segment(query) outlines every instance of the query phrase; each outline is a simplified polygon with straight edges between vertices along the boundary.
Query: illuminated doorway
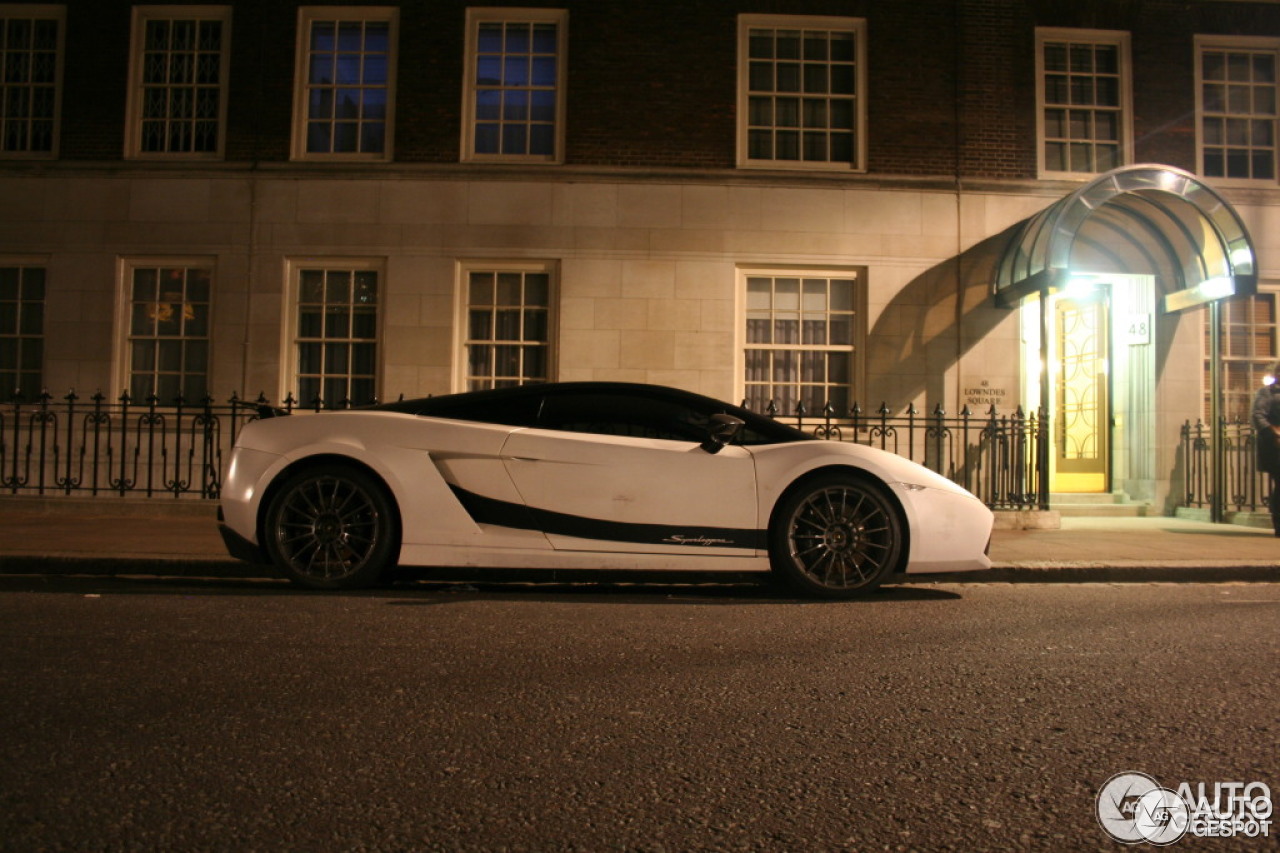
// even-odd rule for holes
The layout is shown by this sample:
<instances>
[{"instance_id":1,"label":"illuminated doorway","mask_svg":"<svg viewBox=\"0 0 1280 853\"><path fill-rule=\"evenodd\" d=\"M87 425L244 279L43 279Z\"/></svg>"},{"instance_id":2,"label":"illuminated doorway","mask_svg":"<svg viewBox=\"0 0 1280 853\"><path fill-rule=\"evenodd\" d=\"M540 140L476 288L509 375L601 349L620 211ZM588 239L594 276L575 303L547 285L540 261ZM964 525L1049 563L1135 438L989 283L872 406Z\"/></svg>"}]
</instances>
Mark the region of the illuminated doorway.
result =
<instances>
[{"instance_id":1,"label":"illuminated doorway","mask_svg":"<svg viewBox=\"0 0 1280 853\"><path fill-rule=\"evenodd\" d=\"M1156 435L1156 326L1154 312L1155 280L1149 275L1079 273L1047 299L1045 329L1049 338L1041 348L1039 299L1029 300L1022 311L1021 334L1025 357L1023 404L1028 412L1040 412L1041 353L1047 356L1047 401L1049 489L1053 494L1109 493L1124 501L1149 501L1154 494Z\"/></svg>"},{"instance_id":2,"label":"illuminated doorway","mask_svg":"<svg viewBox=\"0 0 1280 853\"><path fill-rule=\"evenodd\" d=\"M1108 299L1104 288L1084 298L1058 298L1054 304L1052 385L1054 389L1051 470L1050 488L1052 492L1106 492L1110 489L1111 393L1109 378L1110 346Z\"/></svg>"}]
</instances>

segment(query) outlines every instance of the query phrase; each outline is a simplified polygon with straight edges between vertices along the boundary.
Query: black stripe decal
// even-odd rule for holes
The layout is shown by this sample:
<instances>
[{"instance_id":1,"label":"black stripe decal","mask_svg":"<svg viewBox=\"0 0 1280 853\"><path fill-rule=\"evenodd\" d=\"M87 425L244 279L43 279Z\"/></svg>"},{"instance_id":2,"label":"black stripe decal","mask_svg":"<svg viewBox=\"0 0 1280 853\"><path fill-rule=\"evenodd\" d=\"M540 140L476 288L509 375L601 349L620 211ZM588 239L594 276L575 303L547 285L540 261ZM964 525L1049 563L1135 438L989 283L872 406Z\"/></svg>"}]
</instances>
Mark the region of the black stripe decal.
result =
<instances>
[{"instance_id":1,"label":"black stripe decal","mask_svg":"<svg viewBox=\"0 0 1280 853\"><path fill-rule=\"evenodd\" d=\"M666 525L607 521L545 510L482 496L451 484L450 488L473 520L479 523L593 540L658 545L711 547L758 550L767 549L767 533L763 530L710 527L677 527Z\"/></svg>"}]
</instances>

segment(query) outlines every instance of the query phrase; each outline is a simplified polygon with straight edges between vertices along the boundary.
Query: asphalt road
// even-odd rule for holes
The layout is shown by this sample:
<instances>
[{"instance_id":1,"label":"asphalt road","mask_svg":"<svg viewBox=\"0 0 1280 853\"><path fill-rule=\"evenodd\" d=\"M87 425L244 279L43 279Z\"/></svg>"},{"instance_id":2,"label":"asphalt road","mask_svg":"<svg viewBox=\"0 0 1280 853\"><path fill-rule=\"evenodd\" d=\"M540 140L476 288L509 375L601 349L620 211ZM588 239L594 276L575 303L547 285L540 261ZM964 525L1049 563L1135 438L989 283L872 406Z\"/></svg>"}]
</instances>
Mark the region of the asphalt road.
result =
<instances>
[{"instance_id":1,"label":"asphalt road","mask_svg":"<svg viewBox=\"0 0 1280 853\"><path fill-rule=\"evenodd\" d=\"M803 602L748 588L614 588L418 586L355 594L308 594L270 583L0 578L0 849L9 850L1026 850L1125 849L1105 836L1094 817L1096 792L1116 772L1143 771L1164 784L1264 781L1280 795L1280 721L1276 685L1280 584L961 585L891 588L854 603ZM1240 839L1185 839L1177 845L1206 850L1241 850Z\"/></svg>"}]
</instances>

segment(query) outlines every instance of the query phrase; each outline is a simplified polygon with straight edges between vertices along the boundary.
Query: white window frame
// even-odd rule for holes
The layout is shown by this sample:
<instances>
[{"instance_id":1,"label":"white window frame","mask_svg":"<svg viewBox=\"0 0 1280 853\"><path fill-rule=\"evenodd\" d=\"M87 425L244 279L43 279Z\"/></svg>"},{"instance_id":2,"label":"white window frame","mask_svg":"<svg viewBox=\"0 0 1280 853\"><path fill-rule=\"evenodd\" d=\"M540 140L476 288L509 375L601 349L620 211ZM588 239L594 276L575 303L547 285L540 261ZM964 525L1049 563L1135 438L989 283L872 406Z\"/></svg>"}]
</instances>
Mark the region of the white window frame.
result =
<instances>
[{"instance_id":1,"label":"white window frame","mask_svg":"<svg viewBox=\"0 0 1280 853\"><path fill-rule=\"evenodd\" d=\"M19 270L19 297L15 302L17 326L13 331L6 327L0 327L0 338L14 339L17 343L18 357L15 366L19 386L0 386L0 403L7 402L16 390L21 390L24 401L33 401L46 390L47 378L47 337L50 271L48 256L30 256L24 257L0 256L0 268ZM41 309L39 334L35 334L23 327L22 310L24 304L37 301L29 298L23 298L24 292L21 288L25 278L25 270L40 269L43 274L43 293L40 299ZM21 357L24 341L39 339L41 356L36 372L40 378L40 387L22 388L20 377L26 371L21 370L25 363Z\"/></svg>"},{"instance_id":2,"label":"white window frame","mask_svg":"<svg viewBox=\"0 0 1280 853\"><path fill-rule=\"evenodd\" d=\"M1130 33L1123 31L1058 28L1037 28L1035 33L1036 151L1039 177L1051 179L1091 178L1103 172L1086 172L1048 169L1046 156L1047 132L1045 114L1048 105L1045 96L1045 44L1051 42L1112 46L1117 48L1119 97L1118 114L1118 160L1111 168L1127 165L1133 161L1133 118L1131 70ZM1093 105L1080 105L1091 111L1098 109ZM1096 143L1096 135L1089 138L1090 143Z\"/></svg>"},{"instance_id":3,"label":"white window frame","mask_svg":"<svg viewBox=\"0 0 1280 853\"><path fill-rule=\"evenodd\" d=\"M798 352L811 351L832 352L845 345L811 345L753 344L750 340L748 325L749 280L753 278L855 279L852 297L852 318L849 373L850 405L859 402L854 395L865 386L865 363L869 285L869 266L745 266L737 268L736 303L735 385L739 389L738 400L749 400L747 353L749 349ZM794 418L795 410L784 407L776 413L779 418ZM848 411L837 411L833 417L848 418ZM808 411L808 416L822 416L820 409ZM822 400L823 406L831 400Z\"/></svg>"},{"instance_id":4,"label":"white window frame","mask_svg":"<svg viewBox=\"0 0 1280 853\"><path fill-rule=\"evenodd\" d=\"M218 160L224 156L229 77L232 10L230 6L208 5L166 6L145 5L133 8L124 157L128 159L151 160ZM216 139L213 151L143 151L145 109L146 29L149 22L161 20L178 21L220 22L222 26L217 88L218 95ZM167 110L162 119L166 126L174 122L176 118ZM197 90L197 84L191 83L173 88Z\"/></svg>"},{"instance_id":5,"label":"white window frame","mask_svg":"<svg viewBox=\"0 0 1280 853\"><path fill-rule=\"evenodd\" d=\"M866 172L867 128L867 24L865 19L839 17L747 14L740 14L738 18L737 145L737 164L739 168L754 169ZM854 40L853 147L852 162L811 160L753 159L749 156L750 102L750 31L755 28L851 32ZM803 90L795 94L803 100Z\"/></svg>"},{"instance_id":6,"label":"white window frame","mask_svg":"<svg viewBox=\"0 0 1280 853\"><path fill-rule=\"evenodd\" d=\"M213 371L215 350L214 319L219 268L215 256L131 256L119 258L118 265L116 344L116 365L113 372L117 379L117 386L132 396L133 358L132 350L133 332L133 295L134 273L140 269L208 269L209 275L208 312L206 334L201 338L206 342L205 371L206 393L213 394ZM157 405L164 407L173 405L173 400L160 398ZM200 403L198 399L184 397L187 403ZM134 403L143 404L145 400L132 399ZM195 339L182 335L181 340ZM148 340L161 340L158 336ZM157 304L164 302L157 297Z\"/></svg>"},{"instance_id":7,"label":"white window frame","mask_svg":"<svg viewBox=\"0 0 1280 853\"><path fill-rule=\"evenodd\" d=\"M312 405L312 399L301 399L299 346L302 341L300 337L300 306L303 271L319 269L325 271L375 272L377 276L377 297L374 342L376 347L373 370L374 396L380 399L383 392L384 370L386 347L383 335L387 290L387 259L383 257L319 256L288 258L285 263L286 280L284 314L284 330L280 363L282 367L279 399L284 400L292 396L297 406L305 409ZM328 407L336 406L340 401L324 400ZM369 402L357 399L356 404Z\"/></svg>"},{"instance_id":8,"label":"white window frame","mask_svg":"<svg viewBox=\"0 0 1280 853\"><path fill-rule=\"evenodd\" d=\"M64 65L66 30L66 6L59 4L0 4L0 20L18 19L33 20L53 20L57 26L57 39L53 89L54 93L51 148L47 151L31 151L28 143L28 149L11 151L0 149L0 160L43 160L56 159L59 155L62 103L64 80ZM5 114L0 109L0 134L4 133ZM0 85L0 98L5 96L7 85ZM0 62L4 61L5 49L0 44ZM29 114L17 120L31 121Z\"/></svg>"},{"instance_id":9,"label":"white window frame","mask_svg":"<svg viewBox=\"0 0 1280 853\"><path fill-rule=\"evenodd\" d=\"M535 8L467 8L466 14L465 55L463 73L462 113L463 121L460 155L462 162L482 163L486 162L558 165L564 163L566 80L569 15L568 10ZM477 117L476 99L479 28L482 23L507 22L541 24L551 23L556 25L556 69L553 152L549 155L532 154L480 153L475 152Z\"/></svg>"},{"instance_id":10,"label":"white window frame","mask_svg":"<svg viewBox=\"0 0 1280 853\"><path fill-rule=\"evenodd\" d=\"M454 324L456 338L454 350L457 354L454 375L454 391L469 390L471 377L469 356L471 340L470 311L472 306L470 296L470 278L472 273L493 273L514 272L524 274L545 274L548 279L546 330L546 381L556 381L558 365L558 326L559 262L552 260L468 259L457 262L455 309L456 320ZM526 307L522 301L521 311Z\"/></svg>"},{"instance_id":11,"label":"white window frame","mask_svg":"<svg viewBox=\"0 0 1280 853\"><path fill-rule=\"evenodd\" d=\"M1257 38L1238 36L1212 36L1196 35L1195 40L1195 95L1196 117L1196 172L1204 175L1204 155L1206 146L1204 134L1205 105L1204 100L1204 53L1217 51L1234 52L1271 53L1274 57L1277 76L1280 77L1280 38ZM1280 182L1280 80L1276 80L1276 104L1272 105L1278 116L1272 119L1272 159L1273 174L1271 178L1237 178L1225 176L1206 176L1217 184L1240 186L1273 187Z\"/></svg>"},{"instance_id":12,"label":"white window frame","mask_svg":"<svg viewBox=\"0 0 1280 853\"><path fill-rule=\"evenodd\" d=\"M386 6L302 6L298 8L294 85L293 124L291 143L291 159L297 161L393 162L394 155L399 29L399 8ZM311 24L319 20L354 21L363 23L380 22L388 24L387 78L385 85L386 97L385 132L383 150L379 152L350 151L328 152L309 152L307 148L309 115L309 95L311 88L309 68Z\"/></svg>"}]
</instances>

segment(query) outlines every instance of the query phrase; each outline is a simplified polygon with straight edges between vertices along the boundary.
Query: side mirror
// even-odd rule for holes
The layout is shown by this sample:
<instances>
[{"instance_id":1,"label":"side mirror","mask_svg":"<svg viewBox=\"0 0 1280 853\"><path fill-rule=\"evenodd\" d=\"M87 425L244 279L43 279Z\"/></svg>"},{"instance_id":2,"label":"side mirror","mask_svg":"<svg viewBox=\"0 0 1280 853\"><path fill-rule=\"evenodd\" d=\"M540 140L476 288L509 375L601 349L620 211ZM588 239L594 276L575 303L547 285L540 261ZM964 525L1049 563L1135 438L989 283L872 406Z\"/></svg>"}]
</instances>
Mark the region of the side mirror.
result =
<instances>
[{"instance_id":1,"label":"side mirror","mask_svg":"<svg viewBox=\"0 0 1280 853\"><path fill-rule=\"evenodd\" d=\"M711 454L716 454L726 445L733 441L744 425L744 421L736 417L725 414L714 414L711 419L707 437L700 445L701 449Z\"/></svg>"}]
</instances>

